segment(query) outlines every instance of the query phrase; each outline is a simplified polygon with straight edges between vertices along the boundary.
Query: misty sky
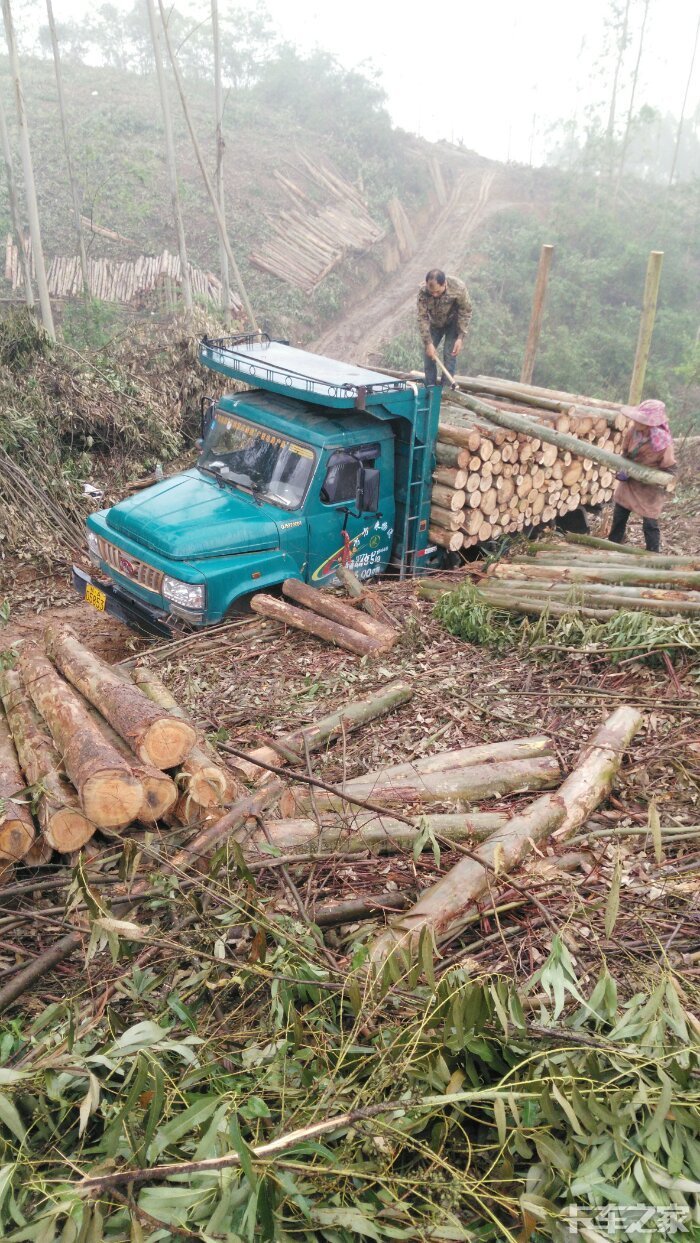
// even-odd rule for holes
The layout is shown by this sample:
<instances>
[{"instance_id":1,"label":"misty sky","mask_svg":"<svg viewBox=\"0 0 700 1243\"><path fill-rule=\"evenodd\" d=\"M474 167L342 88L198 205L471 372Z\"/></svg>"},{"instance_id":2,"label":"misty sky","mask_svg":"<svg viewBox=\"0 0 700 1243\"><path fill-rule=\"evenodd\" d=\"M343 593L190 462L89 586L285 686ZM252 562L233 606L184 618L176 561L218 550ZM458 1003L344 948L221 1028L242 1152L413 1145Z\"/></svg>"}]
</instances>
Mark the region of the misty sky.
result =
<instances>
[{"instance_id":1,"label":"misty sky","mask_svg":"<svg viewBox=\"0 0 700 1243\"><path fill-rule=\"evenodd\" d=\"M583 118L587 105L608 99L612 59L605 60L605 18L611 9L611 0L469 0L451 4L415 4L408 0L354 0L343 4L327 0L265 0L278 34L307 52L318 46L335 54L347 68L370 61L380 72L394 122L431 140L457 140L491 158L541 162L547 143L547 130L557 119ZM679 115L700 11L699 0L651 0L635 109L646 103ZM626 57L622 85L628 84L636 57L644 0L631 0L631 44ZM94 6L85 0L53 0L57 21ZM700 57L698 53L686 112L689 117L700 104ZM178 0L178 6L200 21L211 11L207 0ZM132 0L113 0L115 7L131 7ZM238 6L219 0L220 13ZM628 97L621 95L623 119Z\"/></svg>"}]
</instances>

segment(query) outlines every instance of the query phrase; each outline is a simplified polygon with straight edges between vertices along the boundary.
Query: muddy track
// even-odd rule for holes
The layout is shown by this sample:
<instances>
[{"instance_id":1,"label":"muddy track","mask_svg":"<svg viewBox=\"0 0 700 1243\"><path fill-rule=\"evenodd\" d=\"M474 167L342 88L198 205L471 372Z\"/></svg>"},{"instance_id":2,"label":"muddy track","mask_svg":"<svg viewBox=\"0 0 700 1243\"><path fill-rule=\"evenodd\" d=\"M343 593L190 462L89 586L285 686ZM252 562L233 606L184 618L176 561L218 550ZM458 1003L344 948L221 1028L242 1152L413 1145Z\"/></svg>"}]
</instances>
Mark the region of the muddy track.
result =
<instances>
[{"instance_id":1,"label":"muddy track","mask_svg":"<svg viewBox=\"0 0 700 1243\"><path fill-rule=\"evenodd\" d=\"M489 215L512 206L512 202L494 198L491 193L498 170L489 170L484 173L472 171L463 172L455 182L447 202L435 219L433 228L421 238L418 248L410 258L367 297L358 302L315 341L312 348L321 353L354 362L377 362L382 345L401 332L414 312L417 290L426 270L434 266L442 266L448 271L463 268L465 250L473 232Z\"/></svg>"}]
</instances>

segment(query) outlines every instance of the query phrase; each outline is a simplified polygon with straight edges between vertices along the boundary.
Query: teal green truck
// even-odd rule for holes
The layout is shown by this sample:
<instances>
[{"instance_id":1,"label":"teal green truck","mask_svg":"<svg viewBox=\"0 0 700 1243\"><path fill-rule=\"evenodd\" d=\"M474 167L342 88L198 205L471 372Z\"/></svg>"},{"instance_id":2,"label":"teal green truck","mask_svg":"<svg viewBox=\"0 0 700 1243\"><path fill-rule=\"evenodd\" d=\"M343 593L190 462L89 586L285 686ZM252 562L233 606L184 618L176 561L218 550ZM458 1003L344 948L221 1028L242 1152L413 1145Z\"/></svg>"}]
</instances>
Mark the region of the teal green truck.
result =
<instances>
[{"instance_id":1,"label":"teal green truck","mask_svg":"<svg viewBox=\"0 0 700 1243\"><path fill-rule=\"evenodd\" d=\"M249 387L203 403L201 451L196 465L87 518L87 545L94 574L73 566L73 584L90 605L116 615L142 631L168 636L175 628L209 626L245 609L255 591L273 591L291 577L321 588L335 585L339 566L348 565L362 581L388 571L403 578L440 565L445 553L429 542L429 514L441 391L316 355L258 335L202 340L199 355L202 365Z\"/></svg>"}]
</instances>

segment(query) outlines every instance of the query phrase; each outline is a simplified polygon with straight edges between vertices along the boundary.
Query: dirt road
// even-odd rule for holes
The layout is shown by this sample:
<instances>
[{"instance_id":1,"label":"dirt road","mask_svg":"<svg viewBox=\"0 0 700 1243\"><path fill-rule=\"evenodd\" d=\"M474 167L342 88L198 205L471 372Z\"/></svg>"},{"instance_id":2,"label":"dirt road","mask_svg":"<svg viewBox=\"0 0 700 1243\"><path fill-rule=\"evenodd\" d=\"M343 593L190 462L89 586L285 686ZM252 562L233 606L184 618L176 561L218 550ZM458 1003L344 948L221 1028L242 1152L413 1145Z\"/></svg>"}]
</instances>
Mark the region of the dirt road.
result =
<instances>
[{"instance_id":1,"label":"dirt road","mask_svg":"<svg viewBox=\"0 0 700 1243\"><path fill-rule=\"evenodd\" d=\"M417 250L402 266L367 297L358 302L326 332L314 342L312 349L339 359L360 363L373 361L372 356L381 351L381 345L399 334L414 312L418 286L428 268L439 265L449 270L463 270L465 251L472 234L488 215L513 205L510 201L496 199L492 193L497 170L480 171L469 170L460 174L454 184L446 204L436 217L431 231L422 237Z\"/></svg>"}]
</instances>

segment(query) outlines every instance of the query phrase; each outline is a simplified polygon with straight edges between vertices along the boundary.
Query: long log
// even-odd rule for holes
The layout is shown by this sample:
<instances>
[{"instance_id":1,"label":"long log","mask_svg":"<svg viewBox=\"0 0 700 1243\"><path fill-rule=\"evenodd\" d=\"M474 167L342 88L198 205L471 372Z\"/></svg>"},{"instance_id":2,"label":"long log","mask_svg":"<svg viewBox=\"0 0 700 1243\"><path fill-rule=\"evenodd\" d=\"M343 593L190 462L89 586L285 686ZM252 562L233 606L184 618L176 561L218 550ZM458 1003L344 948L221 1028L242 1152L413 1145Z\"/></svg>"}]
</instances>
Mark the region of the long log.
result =
<instances>
[{"instance_id":1,"label":"long log","mask_svg":"<svg viewBox=\"0 0 700 1243\"><path fill-rule=\"evenodd\" d=\"M464 490L456 491L448 487L437 484L432 487L431 498L433 503L443 508L453 511L463 510L466 498Z\"/></svg>"},{"instance_id":2,"label":"long log","mask_svg":"<svg viewBox=\"0 0 700 1243\"><path fill-rule=\"evenodd\" d=\"M30 810L23 798L26 783L22 774L9 726L4 713L0 707L0 871L4 871L6 866L20 861L30 849L35 837L35 828Z\"/></svg>"},{"instance_id":3,"label":"long log","mask_svg":"<svg viewBox=\"0 0 700 1243\"><path fill-rule=\"evenodd\" d=\"M160 709L134 686L127 682L106 663L81 644L66 627L49 626L44 634L47 652L64 675L106 719L142 761L162 770L177 767L186 757L196 742L196 733L192 725Z\"/></svg>"},{"instance_id":4,"label":"long log","mask_svg":"<svg viewBox=\"0 0 700 1243\"><path fill-rule=\"evenodd\" d=\"M555 390L530 384L524 384L519 381L504 381L500 378L480 375L475 378L476 382L496 383L500 385L507 383L509 387L520 395L528 394L542 397L546 400L560 401L568 406L579 407L586 406L601 412L608 411L622 414L623 405L610 399L595 398L560 390ZM455 376L456 382L461 383L472 378L468 377Z\"/></svg>"},{"instance_id":5,"label":"long log","mask_svg":"<svg viewBox=\"0 0 700 1243\"><path fill-rule=\"evenodd\" d=\"M507 794L549 788L556 784L561 774L556 758L544 756L529 759L476 764L444 772L432 772L401 776L383 783L361 779L346 784L345 790L354 797L371 800L382 805L409 805L414 803L429 804L454 801L471 803L479 799L497 797ZM341 796L318 790L313 799L318 808L342 808L343 802ZM302 806L311 801L306 794L302 799Z\"/></svg>"},{"instance_id":6,"label":"long log","mask_svg":"<svg viewBox=\"0 0 700 1243\"><path fill-rule=\"evenodd\" d=\"M377 620L381 621L393 627L396 623L390 612L377 593L368 586L367 582L362 583L348 566L339 566L336 572L338 578L351 598L359 600L360 604L364 611Z\"/></svg>"},{"instance_id":7,"label":"long log","mask_svg":"<svg viewBox=\"0 0 700 1243\"><path fill-rule=\"evenodd\" d=\"M87 818L99 827L125 827L137 816L143 801L143 789L123 757L108 744L70 686L62 680L46 656L34 645L25 642L19 651L18 668L23 681L40 715L44 718L61 757L67 774L77 791Z\"/></svg>"},{"instance_id":8,"label":"long log","mask_svg":"<svg viewBox=\"0 0 700 1243\"><path fill-rule=\"evenodd\" d=\"M556 431L523 415L509 413L462 393L452 393L452 399L468 409L475 411L499 426L534 437L577 455L603 464L617 471L625 471L631 479L668 489L676 485L674 477L667 472L644 466L632 460L566 433Z\"/></svg>"},{"instance_id":9,"label":"long log","mask_svg":"<svg viewBox=\"0 0 700 1243\"><path fill-rule=\"evenodd\" d=\"M377 654L385 649L376 640L303 609L299 609L269 595L262 593L253 597L251 604L252 610L279 623L298 629L322 639L354 654L364 656Z\"/></svg>"},{"instance_id":10,"label":"long log","mask_svg":"<svg viewBox=\"0 0 700 1243\"><path fill-rule=\"evenodd\" d=\"M369 637L381 645L382 650L387 650L393 646L399 637L398 633L383 623L362 612L324 591L311 587L297 579L286 579L281 586L285 595L299 604L344 627Z\"/></svg>"},{"instance_id":11,"label":"long log","mask_svg":"<svg viewBox=\"0 0 700 1243\"><path fill-rule=\"evenodd\" d=\"M536 542L525 550L537 564L558 564L581 565L593 567L620 566L636 569L690 570L700 571L700 558L665 556L661 554L646 553L641 560L631 561L623 552L606 552L582 549L571 549L556 545L552 545L538 548Z\"/></svg>"},{"instance_id":12,"label":"long log","mask_svg":"<svg viewBox=\"0 0 700 1243\"><path fill-rule=\"evenodd\" d=\"M606 567L589 567L582 565L534 565L528 558L490 566L487 572L489 576L500 578L512 578L548 581L593 582L598 581L625 584L631 584L696 589L700 588L700 572L669 571L653 569L646 570L636 563L628 569L624 566Z\"/></svg>"},{"instance_id":13,"label":"long log","mask_svg":"<svg viewBox=\"0 0 700 1243\"><path fill-rule=\"evenodd\" d=\"M395 853L414 844L426 827L434 834L449 840L481 839L506 823L508 817L500 813L440 814L415 818L414 828L390 816L380 816L375 813L364 813L353 817L349 825L335 816L321 817L321 827L315 819L305 818L271 820L266 822L266 831L258 830L241 840L244 855L263 850L271 843L286 853L300 852L330 855L335 853L350 854L366 851L377 854ZM430 848L432 842L428 838L425 848Z\"/></svg>"},{"instance_id":14,"label":"long log","mask_svg":"<svg viewBox=\"0 0 700 1243\"><path fill-rule=\"evenodd\" d=\"M618 551L628 556L645 557L645 549L631 545L618 545L608 540L585 534L566 532L563 536L565 543L609 551Z\"/></svg>"},{"instance_id":15,"label":"long log","mask_svg":"<svg viewBox=\"0 0 700 1243\"><path fill-rule=\"evenodd\" d=\"M498 861L499 874L512 870L537 842L554 832L562 839L572 835L609 793L625 752L642 722L642 715L634 708L620 707L597 730L579 758L575 769L555 793L544 795L494 833L475 851L476 857L492 869ZM465 925L472 906L492 880L493 874L473 858L463 858L450 872L422 895L418 903L375 940L370 948L370 960L378 968L394 950L415 950L421 933L427 929L437 944L456 935Z\"/></svg>"},{"instance_id":16,"label":"long log","mask_svg":"<svg viewBox=\"0 0 700 1243\"><path fill-rule=\"evenodd\" d=\"M273 746L263 746L247 752L246 759L234 758L230 763L247 779L258 783L269 775L255 761L276 765L288 763L288 757L298 756L300 765L304 764L306 751L313 752L326 744L408 703L413 695L413 690L407 683L399 681L385 686L378 691L360 700L351 701L319 721L302 727L285 735Z\"/></svg>"},{"instance_id":17,"label":"long log","mask_svg":"<svg viewBox=\"0 0 700 1243\"><path fill-rule=\"evenodd\" d=\"M553 747L550 739L542 734L500 742L480 744L450 751L438 752L412 761L392 765L371 771L346 782L343 788L349 790L354 784L376 782L381 785L398 778L415 776L427 773L442 773L478 764L508 760L528 759L533 757L552 754Z\"/></svg>"},{"instance_id":18,"label":"long log","mask_svg":"<svg viewBox=\"0 0 700 1243\"><path fill-rule=\"evenodd\" d=\"M28 694L17 670L0 670L0 694L21 767L25 775L27 784L37 788L35 799L37 818L44 838L49 847L64 854L78 849L93 836L96 826L90 821L81 808L77 793L61 772L61 761L52 739Z\"/></svg>"},{"instance_id":19,"label":"long log","mask_svg":"<svg viewBox=\"0 0 700 1243\"><path fill-rule=\"evenodd\" d=\"M547 595L573 596L583 598L593 597L600 598L613 597L625 599L655 602L668 604L689 605L694 608L700 606L700 592L689 591L685 592L679 589L666 589L640 585L629 586L610 583L580 583L573 585L563 582L550 584L544 589ZM539 590L532 582L525 585L528 590Z\"/></svg>"},{"instance_id":20,"label":"long log","mask_svg":"<svg viewBox=\"0 0 700 1243\"><path fill-rule=\"evenodd\" d=\"M217 752L198 731L196 743L181 766L178 775L183 787L184 794L198 807L207 808L232 802L241 795L241 787L228 768L223 765ZM130 675L137 687L153 702L172 715L188 722L196 728L193 721L154 672L146 666L138 665L130 671Z\"/></svg>"}]
</instances>

